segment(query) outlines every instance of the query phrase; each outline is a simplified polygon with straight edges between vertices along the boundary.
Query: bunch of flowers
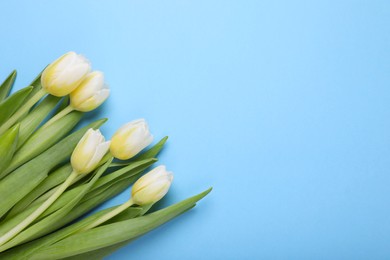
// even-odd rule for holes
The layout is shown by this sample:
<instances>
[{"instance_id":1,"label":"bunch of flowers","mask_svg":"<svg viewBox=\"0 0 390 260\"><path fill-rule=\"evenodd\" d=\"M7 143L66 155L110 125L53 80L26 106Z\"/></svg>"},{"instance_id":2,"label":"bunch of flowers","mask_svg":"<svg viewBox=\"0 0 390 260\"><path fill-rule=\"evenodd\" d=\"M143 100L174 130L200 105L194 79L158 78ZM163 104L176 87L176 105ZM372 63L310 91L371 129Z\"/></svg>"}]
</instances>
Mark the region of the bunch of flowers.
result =
<instances>
[{"instance_id":1,"label":"bunch of flowers","mask_svg":"<svg viewBox=\"0 0 390 260\"><path fill-rule=\"evenodd\" d=\"M91 65L84 57L73 52L69 52L52 63L29 86L9 95L16 77L16 72L11 73L0 87L0 259L99 259L111 253L120 247L186 211L194 207L197 202L209 193L210 189L166 208L148 213L152 206L168 192L174 175L161 165L144 174L157 160L156 157L166 141L167 136L147 150L143 151L154 141L145 119L139 119L128 123L118 129L110 141L106 141L99 128L107 119L100 119L83 128L74 130L84 113L93 110L102 104L109 96L110 91L105 82L103 72L91 71ZM88 212L132 185L131 194L129 200L120 205L82 217Z\"/></svg>"}]
</instances>

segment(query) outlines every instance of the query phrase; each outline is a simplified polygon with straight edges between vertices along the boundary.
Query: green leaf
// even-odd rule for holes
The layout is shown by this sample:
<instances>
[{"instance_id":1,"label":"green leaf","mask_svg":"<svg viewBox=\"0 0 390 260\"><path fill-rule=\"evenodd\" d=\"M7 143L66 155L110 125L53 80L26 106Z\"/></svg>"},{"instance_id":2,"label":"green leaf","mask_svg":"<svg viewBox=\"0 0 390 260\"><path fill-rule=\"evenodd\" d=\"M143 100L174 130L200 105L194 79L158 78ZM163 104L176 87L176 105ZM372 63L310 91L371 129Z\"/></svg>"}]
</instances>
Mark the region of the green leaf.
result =
<instances>
[{"instance_id":1,"label":"green leaf","mask_svg":"<svg viewBox=\"0 0 390 260\"><path fill-rule=\"evenodd\" d=\"M22 104L27 103L32 97L36 98L35 94L37 94L37 92L41 90L41 85L40 78L42 71L33 82L27 87L21 90L20 91L22 91L26 89L29 89L29 94L28 92L22 101L18 99L12 97L16 94L19 94L19 91L13 94L3 101L5 102L10 99L15 99L16 103L9 101L7 106L7 110L3 110L0 103L0 111L8 111L7 113L3 115L0 112L0 126L13 114L20 108L22 108ZM29 109L17 117L19 121L25 117L26 117L29 112ZM6 117L8 118L3 121L2 116ZM10 115L7 114L10 113ZM20 101L21 103L18 102ZM12 110L9 109L11 108ZM9 128L8 126L7 129ZM5 131L0 131L3 132Z\"/></svg>"},{"instance_id":2,"label":"green leaf","mask_svg":"<svg viewBox=\"0 0 390 260\"><path fill-rule=\"evenodd\" d=\"M99 249L80 254L71 256L70 257L62 258L63 259L70 260L74 260L95 259L104 259L104 257L109 255L113 253L122 247L130 243L136 239L138 237L131 239L106 247L100 248ZM193 206L189 208L185 211L183 213L191 209L196 205L194 204Z\"/></svg>"},{"instance_id":3,"label":"green leaf","mask_svg":"<svg viewBox=\"0 0 390 260\"><path fill-rule=\"evenodd\" d=\"M41 84L41 75L43 71L39 73L35 79L31 82L30 86L32 86L32 90L31 92L26 99L26 101L31 99L31 98L35 96L35 94L42 89ZM22 119L28 115L29 111L27 111L19 118Z\"/></svg>"},{"instance_id":4,"label":"green leaf","mask_svg":"<svg viewBox=\"0 0 390 260\"><path fill-rule=\"evenodd\" d=\"M121 169L106 175L98 179L83 199L82 202L91 198L96 197L98 193L105 189L110 187L112 184L125 178L129 178L133 176L138 176L141 172L152 164L157 160L155 159L148 159L137 162L135 162ZM65 192L61 197L42 214L39 219L40 219L60 209L70 201L86 187L89 183L83 184ZM30 206L36 208L47 199L45 195L45 198L37 200ZM23 215L27 213L23 213Z\"/></svg>"},{"instance_id":5,"label":"green leaf","mask_svg":"<svg viewBox=\"0 0 390 260\"><path fill-rule=\"evenodd\" d=\"M15 217L16 215L20 213L24 210L35 200L40 196L51 189L64 182L70 174L72 170L72 165L69 163L49 174L49 176L21 200L16 204L6 216L5 221Z\"/></svg>"},{"instance_id":6,"label":"green leaf","mask_svg":"<svg viewBox=\"0 0 390 260\"><path fill-rule=\"evenodd\" d=\"M131 167L127 167L127 172L122 169L99 178L86 195L81 200L78 205L67 214L57 221L56 222L56 227L60 227L67 224L76 219L100 204L118 194L128 187L137 180L142 171L156 161L155 159L148 159L132 163ZM82 185L66 192L36 220L41 220L60 209L61 209L74 199L84 189L86 185ZM8 231L24 219L39 207L44 200L38 203L34 203L20 214L6 219L6 222L0 225L0 234L6 233ZM53 229L48 229L40 235L44 235ZM112 174L116 176L115 182L111 177ZM145 206L145 210L149 210L149 206ZM142 215L146 212L142 211ZM121 180L116 180L121 177ZM123 178L127 176L124 180Z\"/></svg>"},{"instance_id":7,"label":"green leaf","mask_svg":"<svg viewBox=\"0 0 390 260\"><path fill-rule=\"evenodd\" d=\"M42 247L51 245L75 233L79 230L93 222L114 209L119 206L115 206L100 211L94 214L76 222L69 226L59 230L51 234L30 242L14 248L0 255L0 259L18 259L20 260L25 259L29 259L30 255ZM122 212L121 216L127 219L133 218L139 216L144 210L140 207L132 207Z\"/></svg>"},{"instance_id":8,"label":"green leaf","mask_svg":"<svg viewBox=\"0 0 390 260\"><path fill-rule=\"evenodd\" d=\"M11 117L14 112L21 106L27 97L31 92L32 91L32 87L31 86L22 89L16 92L0 103L0 109L1 113L0 114L0 125L4 123L7 119Z\"/></svg>"},{"instance_id":9,"label":"green leaf","mask_svg":"<svg viewBox=\"0 0 390 260\"><path fill-rule=\"evenodd\" d=\"M67 224L88 212L97 206L106 201L112 198L122 192L137 180L136 176L132 178L126 179L111 185L110 188L106 188L102 190L97 190L93 191L96 195L94 196L88 196L88 200L86 197L81 201L79 205L72 209L72 211L59 221L58 226L62 226ZM86 194L90 195L90 193Z\"/></svg>"},{"instance_id":10,"label":"green leaf","mask_svg":"<svg viewBox=\"0 0 390 260\"><path fill-rule=\"evenodd\" d=\"M110 183L114 182L127 178L131 177L137 174L145 169L157 161L157 159L155 158L150 158L131 163L125 167L122 168L112 173L105 176L104 176L97 181L93 188L94 189L101 187Z\"/></svg>"},{"instance_id":11,"label":"green leaf","mask_svg":"<svg viewBox=\"0 0 390 260\"><path fill-rule=\"evenodd\" d=\"M3 134L0 137L0 173L5 169L6 169L11 161L17 146L18 140L19 128L19 124L18 124L8 130Z\"/></svg>"},{"instance_id":12,"label":"green leaf","mask_svg":"<svg viewBox=\"0 0 390 260\"><path fill-rule=\"evenodd\" d=\"M89 128L99 128L107 119L101 119L71 134L32 160L26 163L14 171L9 175L0 181L0 206L0 217L1 217L12 208L15 204L32 190L42 181L46 178L49 171L56 166L68 158L78 142L84 134Z\"/></svg>"},{"instance_id":13,"label":"green leaf","mask_svg":"<svg viewBox=\"0 0 390 260\"><path fill-rule=\"evenodd\" d=\"M89 199L84 201L84 199L65 216L59 220L56 224L57 227L61 227L77 219L86 213L90 211L102 203L112 198L125 190L130 184L122 182L121 183L117 183L112 186L112 189L107 189L97 194L97 196ZM50 231L48 231L40 235L45 235Z\"/></svg>"},{"instance_id":14,"label":"green leaf","mask_svg":"<svg viewBox=\"0 0 390 260\"><path fill-rule=\"evenodd\" d=\"M82 201L65 216L59 221L58 226L63 226L75 220L92 209L101 204L101 203L110 199L122 192L133 183L135 182L138 176L133 176L132 178L126 179L119 182L114 183L102 191L98 192L95 196L91 196L87 201L85 196ZM47 242L46 240L47 236L45 236L39 239L13 248L9 251L0 254L0 259L29 259L28 256L31 252L36 250ZM140 215L142 215L151 207L149 205L143 207ZM122 219L122 215L117 217ZM87 194L89 194L95 191L91 191ZM37 241L41 241L42 242L33 243Z\"/></svg>"},{"instance_id":15,"label":"green leaf","mask_svg":"<svg viewBox=\"0 0 390 260\"><path fill-rule=\"evenodd\" d=\"M61 98L49 95L33 109L20 123L20 133L19 135L18 150L33 133L37 128L49 114L56 106L59 102Z\"/></svg>"},{"instance_id":16,"label":"green leaf","mask_svg":"<svg viewBox=\"0 0 390 260\"><path fill-rule=\"evenodd\" d=\"M136 206L134 207L130 207L124 210L124 211L110 219L103 223L98 226L101 226L114 223L117 222L126 220L137 217L143 215L143 212L145 212L148 210L140 206ZM93 216L96 214L102 212L100 211L91 216ZM110 209L110 211L116 208L114 207ZM149 205L148 204L147 208L150 209ZM94 219L98 219L97 217ZM89 222L92 223L92 221Z\"/></svg>"},{"instance_id":17,"label":"green leaf","mask_svg":"<svg viewBox=\"0 0 390 260\"><path fill-rule=\"evenodd\" d=\"M35 254L29 257L31 259L57 259L74 256L107 247L113 246L136 238L154 229L186 211L194 206L196 202L206 196L211 190L211 188L202 193L161 210L155 212L144 216L97 227L90 230L72 235L52 245L39 250Z\"/></svg>"},{"instance_id":18,"label":"green leaf","mask_svg":"<svg viewBox=\"0 0 390 260\"><path fill-rule=\"evenodd\" d=\"M105 164L96 170L96 172L91 180L81 189L79 193L74 196L71 201L55 212L47 217L36 223L31 226L20 233L8 242L2 246L0 248L1 251L13 247L22 243L30 241L43 235L53 231L62 226L59 224L61 219L65 217L76 205L84 196L93 185L105 171L108 167L112 160L112 159Z\"/></svg>"},{"instance_id":19,"label":"green leaf","mask_svg":"<svg viewBox=\"0 0 390 260\"><path fill-rule=\"evenodd\" d=\"M60 119L47 127L41 128L34 133L16 153L12 160L11 164L5 173L7 174L21 165L26 162L30 160L40 154L46 150L58 141L65 135L74 128L75 125L81 120L83 113L75 111L71 113Z\"/></svg>"},{"instance_id":20,"label":"green leaf","mask_svg":"<svg viewBox=\"0 0 390 260\"><path fill-rule=\"evenodd\" d=\"M33 88L33 90L29 97L31 97L32 96L42 88L41 83L41 76L43 72L46 67L36 76L36 78L30 83L30 86L34 87Z\"/></svg>"},{"instance_id":21,"label":"green leaf","mask_svg":"<svg viewBox=\"0 0 390 260\"><path fill-rule=\"evenodd\" d=\"M14 71L11 72L11 73L4 81L0 86L0 102L4 100L9 94L11 89L12 88L16 78L17 73L15 69Z\"/></svg>"}]
</instances>

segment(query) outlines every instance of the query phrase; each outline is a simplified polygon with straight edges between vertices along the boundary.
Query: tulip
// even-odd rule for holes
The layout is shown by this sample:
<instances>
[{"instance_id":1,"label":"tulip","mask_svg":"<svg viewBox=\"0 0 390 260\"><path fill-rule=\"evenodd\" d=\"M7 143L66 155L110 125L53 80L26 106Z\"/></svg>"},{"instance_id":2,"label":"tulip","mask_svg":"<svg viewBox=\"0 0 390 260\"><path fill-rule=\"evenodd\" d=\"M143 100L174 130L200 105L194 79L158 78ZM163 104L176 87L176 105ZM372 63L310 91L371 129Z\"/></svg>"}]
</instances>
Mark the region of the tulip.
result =
<instances>
[{"instance_id":1,"label":"tulip","mask_svg":"<svg viewBox=\"0 0 390 260\"><path fill-rule=\"evenodd\" d=\"M109 149L110 143L109 141L105 142L105 138L104 137L99 130L89 129L79 142L73 152L71 158L71 164L75 172L79 174L85 174L90 172L96 168L99 164L102 159Z\"/></svg>"},{"instance_id":2,"label":"tulip","mask_svg":"<svg viewBox=\"0 0 390 260\"><path fill-rule=\"evenodd\" d=\"M74 52L69 52L59 58L48 66L43 72L41 76L41 81L42 89L40 89L30 98L5 122L0 127L0 134L2 134L16 123L22 117L43 97L48 93L55 96L61 97L69 94L78 87L78 86L89 72L90 72L91 68L90 64L85 57ZM47 126L73 110L69 106L49 121L51 123L44 125ZM105 98L99 97L96 102L103 102ZM103 94L103 96L108 94Z\"/></svg>"},{"instance_id":3,"label":"tulip","mask_svg":"<svg viewBox=\"0 0 390 260\"><path fill-rule=\"evenodd\" d=\"M159 166L149 172L140 178L136 181L132 188L132 197L126 202L105 214L100 217L84 227L77 231L77 233L86 231L91 229L99 225L116 216L128 208L135 204L142 206L150 204L155 203L161 199L168 191L170 187L173 177L172 172L167 172L165 166Z\"/></svg>"},{"instance_id":4,"label":"tulip","mask_svg":"<svg viewBox=\"0 0 390 260\"><path fill-rule=\"evenodd\" d=\"M104 82L104 74L99 71L94 71L87 75L76 89L70 93L70 104L58 113L42 126L42 128L46 127L52 124L65 116L71 112L75 110L83 112L88 112L93 110L99 106L108 98L110 91L107 86Z\"/></svg>"},{"instance_id":5,"label":"tulip","mask_svg":"<svg viewBox=\"0 0 390 260\"><path fill-rule=\"evenodd\" d=\"M110 148L111 154L118 159L125 160L133 157L146 147L153 141L153 137L150 133L146 121L143 119L140 119L130 122L123 126L116 132L112 138Z\"/></svg>"},{"instance_id":6,"label":"tulip","mask_svg":"<svg viewBox=\"0 0 390 260\"><path fill-rule=\"evenodd\" d=\"M44 90L52 95L60 97L67 95L73 91L79 85L86 75L90 72L91 68L90 64L85 57L74 52L69 52L59 58L48 66L43 72L41 78L41 83Z\"/></svg>"},{"instance_id":7,"label":"tulip","mask_svg":"<svg viewBox=\"0 0 390 260\"><path fill-rule=\"evenodd\" d=\"M140 178L136 181L132 188L132 200L135 204L140 205L144 205L157 202L167 193L170 187L171 183L173 179L173 173L166 170L165 166L158 166Z\"/></svg>"},{"instance_id":8,"label":"tulip","mask_svg":"<svg viewBox=\"0 0 390 260\"><path fill-rule=\"evenodd\" d=\"M70 93L70 103L73 108L78 111L87 112L93 110L99 106L108 98L110 91L104 81L104 74L99 71L95 71L88 74L80 84L74 91Z\"/></svg>"}]
</instances>

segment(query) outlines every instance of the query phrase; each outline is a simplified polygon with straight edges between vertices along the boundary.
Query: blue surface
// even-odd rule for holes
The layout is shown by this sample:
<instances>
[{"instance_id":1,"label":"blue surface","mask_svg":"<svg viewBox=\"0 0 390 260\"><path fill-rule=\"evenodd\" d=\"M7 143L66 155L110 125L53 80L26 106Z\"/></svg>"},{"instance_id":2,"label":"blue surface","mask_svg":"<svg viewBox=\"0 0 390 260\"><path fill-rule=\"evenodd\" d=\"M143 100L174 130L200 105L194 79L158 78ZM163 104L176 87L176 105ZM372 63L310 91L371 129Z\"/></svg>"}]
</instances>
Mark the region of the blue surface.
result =
<instances>
[{"instance_id":1,"label":"blue surface","mask_svg":"<svg viewBox=\"0 0 390 260\"><path fill-rule=\"evenodd\" d=\"M92 62L94 68L104 71L113 95L99 112L89 115L91 119L103 116L111 118L102 131L109 137L125 122L142 117L148 120L156 139L169 135L169 143L160 158L176 175L172 190L160 206L168 205L199 192L212 185L215 190L192 211L139 239L112 255L109 259L390 259L390 219L390 176L389 172L390 136L390 1L8 1L1 3L0 29L0 75L3 79L13 68L19 69L17 88L24 86L48 63L63 53L72 50L85 54ZM120 204L128 198L127 192L104 206Z\"/></svg>"}]
</instances>

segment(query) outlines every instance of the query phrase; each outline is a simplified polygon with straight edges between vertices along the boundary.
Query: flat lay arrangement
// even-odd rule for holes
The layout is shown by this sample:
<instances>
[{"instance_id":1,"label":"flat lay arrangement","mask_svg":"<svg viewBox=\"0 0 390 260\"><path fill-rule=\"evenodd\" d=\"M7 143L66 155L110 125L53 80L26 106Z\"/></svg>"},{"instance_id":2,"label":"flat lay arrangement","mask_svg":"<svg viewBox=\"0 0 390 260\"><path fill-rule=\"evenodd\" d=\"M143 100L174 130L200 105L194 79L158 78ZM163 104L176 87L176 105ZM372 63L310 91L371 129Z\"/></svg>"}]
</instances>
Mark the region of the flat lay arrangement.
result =
<instances>
[{"instance_id":1,"label":"flat lay arrangement","mask_svg":"<svg viewBox=\"0 0 390 260\"><path fill-rule=\"evenodd\" d=\"M108 255L124 245L194 207L196 203L210 192L211 188L168 207L154 210L153 205L164 197L173 183L174 175L163 165L152 166L157 162L157 157L168 137L155 142L146 119L133 120L119 128L109 141L99 129L107 120L100 119L81 128L77 127L84 114L97 108L110 96L110 90L105 82L103 71L93 71L90 62L83 56L74 52L68 52L47 66L30 85L11 94L11 90L16 78L16 71L12 72L0 86L0 205L0 259L98 259ZM131 185L131 192L128 200L119 205L88 214L99 205L120 193Z\"/></svg>"}]
</instances>

